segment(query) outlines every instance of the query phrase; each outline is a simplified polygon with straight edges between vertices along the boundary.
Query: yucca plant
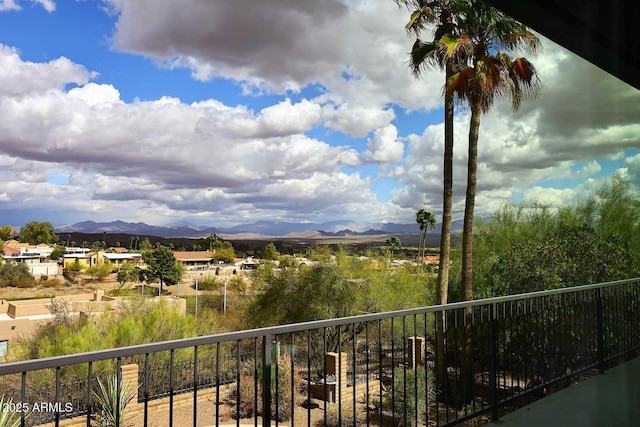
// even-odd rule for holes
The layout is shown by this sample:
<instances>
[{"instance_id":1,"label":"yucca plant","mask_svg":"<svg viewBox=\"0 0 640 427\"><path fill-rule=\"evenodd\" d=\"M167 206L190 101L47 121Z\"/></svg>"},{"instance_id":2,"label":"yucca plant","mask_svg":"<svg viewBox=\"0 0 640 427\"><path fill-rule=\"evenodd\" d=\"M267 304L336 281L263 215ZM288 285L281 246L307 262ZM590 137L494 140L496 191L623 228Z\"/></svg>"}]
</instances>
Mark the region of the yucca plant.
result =
<instances>
[{"instance_id":1,"label":"yucca plant","mask_svg":"<svg viewBox=\"0 0 640 427\"><path fill-rule=\"evenodd\" d=\"M94 391L93 393L100 408L96 416L97 425L103 427L119 427L125 424L128 418L127 404L133 399L136 393L135 388L130 385L130 381L125 381L120 384L120 389L118 392L118 379L116 375L109 375L105 384L98 378L99 392ZM119 424L117 424L118 415L119 413Z\"/></svg>"},{"instance_id":2,"label":"yucca plant","mask_svg":"<svg viewBox=\"0 0 640 427\"><path fill-rule=\"evenodd\" d=\"M18 410L11 410L14 405L12 399L5 401L5 396L0 396L0 427L19 427L21 424L21 412ZM21 408L22 408L22 404L16 404ZM24 414L28 417L29 413Z\"/></svg>"}]
</instances>

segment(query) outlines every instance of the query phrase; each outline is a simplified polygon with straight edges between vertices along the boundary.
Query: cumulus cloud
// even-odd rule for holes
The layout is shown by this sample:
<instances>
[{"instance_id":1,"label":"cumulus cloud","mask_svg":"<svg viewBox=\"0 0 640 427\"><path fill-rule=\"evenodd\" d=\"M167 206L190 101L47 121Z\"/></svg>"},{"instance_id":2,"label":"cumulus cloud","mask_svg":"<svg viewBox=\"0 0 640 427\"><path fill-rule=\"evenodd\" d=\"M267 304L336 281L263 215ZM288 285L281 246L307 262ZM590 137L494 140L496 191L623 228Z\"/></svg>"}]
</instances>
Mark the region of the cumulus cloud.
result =
<instances>
[{"instance_id":1,"label":"cumulus cloud","mask_svg":"<svg viewBox=\"0 0 640 427\"><path fill-rule=\"evenodd\" d=\"M73 63L64 56L46 63L35 63L22 60L17 49L0 43L0 95L16 97L41 93L54 89L61 90L68 84L84 85L97 75L87 71L83 66Z\"/></svg>"},{"instance_id":2,"label":"cumulus cloud","mask_svg":"<svg viewBox=\"0 0 640 427\"><path fill-rule=\"evenodd\" d=\"M326 219L340 211L358 212L377 201L370 189L370 181L356 173L344 173L341 168L360 164L360 153L348 146L335 146L304 135L320 119L321 107L307 98L293 104L289 99L255 112L243 106L232 107L215 100L186 104L175 98L164 97L153 101L124 102L114 85L82 81L78 76L88 79L91 73L71 63L60 72L59 59L41 65L23 62L15 50L5 48L0 53L0 61L9 57L16 67L49 78L18 94L9 90L0 91L0 161L3 167L0 176L6 179L0 187L0 194L14 205L42 205L65 199L71 210L74 205L97 215L110 215L109 207L114 205L154 212L154 217L190 212L195 214L225 215L236 220L244 213L268 213L275 216L311 214ZM65 91L65 79L74 79L79 86ZM52 176L66 176L66 184L51 182Z\"/></svg>"},{"instance_id":3,"label":"cumulus cloud","mask_svg":"<svg viewBox=\"0 0 640 427\"><path fill-rule=\"evenodd\" d=\"M154 0L108 0L117 21L112 43L118 50L147 56L167 67L186 67L192 69L194 79L205 80L220 77L236 81L250 93L297 91L311 84L319 84L328 90L322 100L324 124L329 128L361 138L375 129L389 125L395 116L388 104L401 103L408 108L430 110L440 105L444 74L435 70L428 79L416 80L407 69L408 53L413 42L402 30L408 12L389 1L365 0L359 2L275 0L267 2L244 0L229 2L204 2L193 0L178 2L158 2Z\"/></svg>"},{"instance_id":4,"label":"cumulus cloud","mask_svg":"<svg viewBox=\"0 0 640 427\"><path fill-rule=\"evenodd\" d=\"M390 125L376 130L371 138L369 138L367 145L367 149L364 153L364 156L368 161L378 163L397 163L402 159L404 148L404 146L402 142L398 140L398 136L397 127Z\"/></svg>"}]
</instances>

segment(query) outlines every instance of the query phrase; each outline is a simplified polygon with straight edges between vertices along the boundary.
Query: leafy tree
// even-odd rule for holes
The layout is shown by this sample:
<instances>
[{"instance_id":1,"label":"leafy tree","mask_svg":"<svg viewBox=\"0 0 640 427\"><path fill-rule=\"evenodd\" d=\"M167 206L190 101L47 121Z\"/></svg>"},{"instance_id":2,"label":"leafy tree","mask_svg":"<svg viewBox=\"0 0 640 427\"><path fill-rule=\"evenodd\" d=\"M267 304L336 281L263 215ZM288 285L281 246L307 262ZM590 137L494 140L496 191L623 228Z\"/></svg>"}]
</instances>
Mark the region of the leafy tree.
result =
<instances>
[{"instance_id":1,"label":"leafy tree","mask_svg":"<svg viewBox=\"0 0 640 427\"><path fill-rule=\"evenodd\" d=\"M153 249L153 246L149 240L149 239L147 236L139 245L139 249L143 251L149 251Z\"/></svg>"},{"instance_id":2,"label":"leafy tree","mask_svg":"<svg viewBox=\"0 0 640 427\"><path fill-rule=\"evenodd\" d=\"M54 249L51 254L50 258L53 260L57 260L62 259L64 255L66 252L66 247L61 245L56 245Z\"/></svg>"},{"instance_id":3,"label":"leafy tree","mask_svg":"<svg viewBox=\"0 0 640 427\"><path fill-rule=\"evenodd\" d=\"M121 287L127 284L125 283L137 281L139 277L139 273L134 265L130 262L124 262L120 267L117 273L117 279L121 286Z\"/></svg>"},{"instance_id":4,"label":"leafy tree","mask_svg":"<svg viewBox=\"0 0 640 427\"><path fill-rule=\"evenodd\" d=\"M279 256L280 255L276 248L276 247L274 243L269 243L264 247L262 258L265 260L276 260Z\"/></svg>"},{"instance_id":5,"label":"leafy tree","mask_svg":"<svg viewBox=\"0 0 640 427\"><path fill-rule=\"evenodd\" d=\"M14 231L12 226L10 225L3 225L5 226L0 226L0 241L4 241L12 239L14 236Z\"/></svg>"},{"instance_id":6,"label":"leafy tree","mask_svg":"<svg viewBox=\"0 0 640 427\"><path fill-rule=\"evenodd\" d=\"M0 287L9 286L24 287L32 285L34 283L34 279L27 265L23 263L10 261L0 264Z\"/></svg>"},{"instance_id":7,"label":"leafy tree","mask_svg":"<svg viewBox=\"0 0 640 427\"><path fill-rule=\"evenodd\" d=\"M151 250L144 251L142 254L143 259L147 266L146 269L141 270L142 280L152 283L159 279L159 292L161 295L164 282L170 286L178 283L181 277L180 270L177 265L177 261L172 250L165 246L159 246Z\"/></svg>"},{"instance_id":8,"label":"leafy tree","mask_svg":"<svg viewBox=\"0 0 640 427\"><path fill-rule=\"evenodd\" d=\"M84 273L90 276L92 280L95 279L99 280L103 280L113 271L113 266L109 263L106 262L101 264L91 266L85 269Z\"/></svg>"},{"instance_id":9,"label":"leafy tree","mask_svg":"<svg viewBox=\"0 0 640 427\"><path fill-rule=\"evenodd\" d=\"M31 244L41 244L39 243L51 244L58 241L58 236L55 234L53 225L49 222L30 222L21 228L19 237L21 242Z\"/></svg>"},{"instance_id":10,"label":"leafy tree","mask_svg":"<svg viewBox=\"0 0 640 427\"><path fill-rule=\"evenodd\" d=\"M611 179L584 201L575 206L561 209L554 213L548 207L537 204L530 206L505 205L493 214L491 221L478 224L473 263L477 266L475 283L478 287L478 296L485 297L587 284L633 277L639 274L640 247L636 243L640 225L640 203L633 193L630 182L615 174Z\"/></svg>"}]
</instances>

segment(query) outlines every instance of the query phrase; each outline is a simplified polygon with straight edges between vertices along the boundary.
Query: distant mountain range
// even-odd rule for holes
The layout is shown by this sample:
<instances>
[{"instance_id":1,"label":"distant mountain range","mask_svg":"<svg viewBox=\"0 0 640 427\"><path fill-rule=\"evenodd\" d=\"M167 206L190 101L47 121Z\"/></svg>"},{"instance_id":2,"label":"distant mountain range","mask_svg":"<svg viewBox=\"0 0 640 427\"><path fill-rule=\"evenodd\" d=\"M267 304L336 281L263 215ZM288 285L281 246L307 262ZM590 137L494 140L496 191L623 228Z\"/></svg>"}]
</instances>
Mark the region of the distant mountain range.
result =
<instances>
[{"instance_id":1,"label":"distant mountain range","mask_svg":"<svg viewBox=\"0 0 640 427\"><path fill-rule=\"evenodd\" d=\"M98 233L144 235L168 238L200 238L215 234L221 237L248 234L263 236L293 236L297 234L312 233L325 237L386 235L391 234L418 234L418 224L379 223L375 224L363 224L346 221L332 221L319 224L270 221L261 220L250 224L237 225L232 227L203 227L182 223L164 226L153 226L141 222L135 223L130 223L119 221L98 223L93 221L86 221L56 228L56 233L79 233L94 234ZM452 230L455 232L462 229L462 220L452 222ZM440 235L440 224L431 232Z\"/></svg>"}]
</instances>

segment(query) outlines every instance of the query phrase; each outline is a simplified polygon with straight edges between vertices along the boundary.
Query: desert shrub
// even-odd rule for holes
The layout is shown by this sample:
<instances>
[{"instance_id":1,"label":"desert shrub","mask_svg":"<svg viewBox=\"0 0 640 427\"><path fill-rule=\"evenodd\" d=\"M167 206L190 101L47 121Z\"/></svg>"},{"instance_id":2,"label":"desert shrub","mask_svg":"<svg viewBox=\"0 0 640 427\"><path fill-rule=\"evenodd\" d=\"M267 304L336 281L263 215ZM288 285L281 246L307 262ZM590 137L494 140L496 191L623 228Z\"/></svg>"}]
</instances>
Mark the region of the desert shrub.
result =
<instances>
[{"instance_id":1,"label":"desert shrub","mask_svg":"<svg viewBox=\"0 0 640 427\"><path fill-rule=\"evenodd\" d=\"M315 422L315 427L354 427L366 424L366 417L362 411L356 409L356 415L354 420L354 409L351 404L341 405L341 411L339 411L339 404L335 404L328 407L327 412L326 419L320 419Z\"/></svg>"},{"instance_id":2,"label":"desert shrub","mask_svg":"<svg viewBox=\"0 0 640 427\"><path fill-rule=\"evenodd\" d=\"M301 391L302 378L299 373L292 370L292 359L287 353L279 357L277 373L278 377L278 382L277 397L276 395L275 366L272 375L272 379L271 383L272 391L271 414L273 419L281 422L290 420L293 411L292 402L295 407L305 399ZM293 393L292 397L291 380L294 384ZM277 399L277 412L276 409L276 397Z\"/></svg>"},{"instance_id":3,"label":"desert shrub","mask_svg":"<svg viewBox=\"0 0 640 427\"><path fill-rule=\"evenodd\" d=\"M255 396L256 382L253 373L243 373L240 378L240 395L236 397L239 399L239 406L238 404L239 412L232 417L236 419L241 418L250 418L262 411L260 397L262 392L262 388L260 384L257 385L258 395L258 402L255 401ZM256 407L256 403L258 403L258 407Z\"/></svg>"},{"instance_id":4,"label":"desert shrub","mask_svg":"<svg viewBox=\"0 0 640 427\"><path fill-rule=\"evenodd\" d=\"M29 270L27 265L23 263L19 263L11 261L7 261L0 265L0 282L2 287L7 286L12 286L20 288L32 287L35 286L35 281Z\"/></svg>"},{"instance_id":5,"label":"desert shrub","mask_svg":"<svg viewBox=\"0 0 640 427\"><path fill-rule=\"evenodd\" d=\"M396 368L394 372L394 382L390 391L384 399L383 404L383 408L392 411L400 417L399 424L409 426L415 426L417 416L419 426L426 418L426 412L427 400L431 400L435 399L435 389L432 376L426 377L426 372L424 367L419 367L412 369ZM394 400L392 403L392 398L391 393L393 393ZM406 409L406 424L404 417Z\"/></svg>"},{"instance_id":6,"label":"desert shrub","mask_svg":"<svg viewBox=\"0 0 640 427\"><path fill-rule=\"evenodd\" d=\"M47 276L41 276L40 286L48 288L59 288L64 286L63 282L55 278L51 279L44 279L44 277L49 277Z\"/></svg>"},{"instance_id":7,"label":"desert shrub","mask_svg":"<svg viewBox=\"0 0 640 427\"><path fill-rule=\"evenodd\" d=\"M280 422L284 422L290 420L294 408L292 405L296 406L303 402L305 397L301 391L302 379L299 373L292 371L291 358L289 355L285 354L279 358L277 371L275 365L272 366L271 377L271 418ZM254 416L254 414L263 414L262 402L260 398L262 387L262 369L258 366L258 402L255 402L255 385L254 370L253 366L249 366L241 376L240 389L240 396L236 396L240 401L240 412L234 416L242 418ZM292 397L291 382L293 380L294 386L293 391L294 395ZM276 391L276 374L277 378L278 389Z\"/></svg>"},{"instance_id":8,"label":"desert shrub","mask_svg":"<svg viewBox=\"0 0 640 427\"><path fill-rule=\"evenodd\" d=\"M216 276L208 275L198 279L198 290L209 291L216 291L222 288L223 284ZM195 289L195 281L193 286Z\"/></svg>"},{"instance_id":9,"label":"desert shrub","mask_svg":"<svg viewBox=\"0 0 640 427\"><path fill-rule=\"evenodd\" d=\"M241 276L237 275L228 280L228 286L229 290L237 292L245 292L247 289L247 284L245 278Z\"/></svg>"},{"instance_id":10,"label":"desert shrub","mask_svg":"<svg viewBox=\"0 0 640 427\"><path fill-rule=\"evenodd\" d=\"M110 262L101 264L89 267L85 270L85 274L89 275L92 280L96 279L100 281L105 279L113 270L113 266Z\"/></svg>"}]
</instances>

